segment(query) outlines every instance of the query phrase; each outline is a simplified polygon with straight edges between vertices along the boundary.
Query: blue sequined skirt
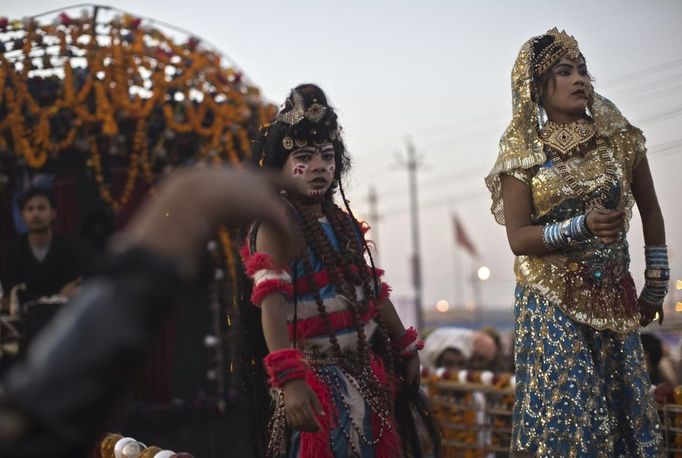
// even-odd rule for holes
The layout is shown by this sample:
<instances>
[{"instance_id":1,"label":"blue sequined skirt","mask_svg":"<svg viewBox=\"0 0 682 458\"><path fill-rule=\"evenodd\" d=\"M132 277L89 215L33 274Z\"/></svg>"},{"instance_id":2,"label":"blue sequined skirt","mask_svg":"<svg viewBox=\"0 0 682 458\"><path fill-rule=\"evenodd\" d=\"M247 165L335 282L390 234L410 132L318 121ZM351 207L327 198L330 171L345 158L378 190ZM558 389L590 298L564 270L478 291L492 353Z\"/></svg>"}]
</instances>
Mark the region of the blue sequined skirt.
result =
<instances>
[{"instance_id":1,"label":"blue sequined skirt","mask_svg":"<svg viewBox=\"0 0 682 458\"><path fill-rule=\"evenodd\" d=\"M518 284L514 309L515 321L516 396L513 417L512 450L530 452L533 456L590 457L655 457L663 454L660 422L654 404L649 377L645 367L639 331L621 334L609 330L599 331L571 320L560 309Z\"/></svg>"}]
</instances>

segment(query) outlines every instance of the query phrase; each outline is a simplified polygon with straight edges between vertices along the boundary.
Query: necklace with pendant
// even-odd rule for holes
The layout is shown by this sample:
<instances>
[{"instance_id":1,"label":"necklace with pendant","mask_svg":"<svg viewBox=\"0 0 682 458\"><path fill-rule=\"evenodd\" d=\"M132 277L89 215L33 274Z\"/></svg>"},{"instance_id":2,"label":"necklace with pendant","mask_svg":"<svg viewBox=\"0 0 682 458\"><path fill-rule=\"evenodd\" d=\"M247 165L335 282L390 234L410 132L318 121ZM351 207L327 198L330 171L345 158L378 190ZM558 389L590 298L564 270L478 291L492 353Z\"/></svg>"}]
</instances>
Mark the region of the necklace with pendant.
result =
<instances>
[{"instance_id":1,"label":"necklace with pendant","mask_svg":"<svg viewBox=\"0 0 682 458\"><path fill-rule=\"evenodd\" d=\"M595 124L590 119L582 119L568 124L561 124L549 121L544 125L539 134L541 141L565 158L570 156L581 148L595 136L596 130Z\"/></svg>"}]
</instances>

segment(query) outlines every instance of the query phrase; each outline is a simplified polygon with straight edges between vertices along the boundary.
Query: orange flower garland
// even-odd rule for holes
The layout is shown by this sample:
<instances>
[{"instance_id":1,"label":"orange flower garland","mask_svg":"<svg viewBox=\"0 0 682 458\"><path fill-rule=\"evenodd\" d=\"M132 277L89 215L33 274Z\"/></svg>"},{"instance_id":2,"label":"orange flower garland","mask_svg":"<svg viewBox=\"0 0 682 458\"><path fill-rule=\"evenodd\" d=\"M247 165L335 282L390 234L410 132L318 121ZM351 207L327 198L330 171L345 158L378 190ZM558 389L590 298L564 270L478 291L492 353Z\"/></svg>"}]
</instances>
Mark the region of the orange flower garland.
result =
<instances>
[{"instance_id":1,"label":"orange flower garland","mask_svg":"<svg viewBox=\"0 0 682 458\"><path fill-rule=\"evenodd\" d=\"M10 22L0 33L0 42L10 52L0 53L0 112L8 113L0 122L0 146L12 149L30 169L39 170L52 158L70 147L79 138L90 139L90 161L102 198L117 211L128 203L140 174L149 183L154 182L157 158L149 155L148 144L163 144L149 138L146 120L156 112L161 113L165 126L180 135L195 133L199 136L197 150L214 164L226 161L237 163L250 156L250 132L272 115L274 107L261 101L258 90L242 81L241 74L234 69L221 67L221 56L198 45L200 41L193 37L183 44L177 43L149 22L143 28L139 19L127 14L108 23L99 23L91 17L73 18L62 12L58 17L59 24L40 24L34 20ZM98 133L109 138L128 133L124 128L132 120L135 127L126 182L121 196L114 197L103 176L103 161L107 160L92 137ZM29 82L51 71L50 81L58 83L60 88L48 101L29 90ZM55 138L55 123L70 119L68 129L61 129L63 138ZM254 109L258 119L250 119Z\"/></svg>"}]
</instances>

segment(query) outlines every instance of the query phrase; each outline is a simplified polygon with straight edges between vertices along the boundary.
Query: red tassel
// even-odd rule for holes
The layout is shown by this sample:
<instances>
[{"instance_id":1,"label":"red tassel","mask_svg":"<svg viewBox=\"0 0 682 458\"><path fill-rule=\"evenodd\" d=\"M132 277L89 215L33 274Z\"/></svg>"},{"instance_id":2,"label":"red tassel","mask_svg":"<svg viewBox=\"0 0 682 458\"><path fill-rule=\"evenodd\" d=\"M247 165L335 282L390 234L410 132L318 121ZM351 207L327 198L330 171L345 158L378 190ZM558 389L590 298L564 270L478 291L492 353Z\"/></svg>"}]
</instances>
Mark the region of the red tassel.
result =
<instances>
[{"instance_id":1,"label":"red tassel","mask_svg":"<svg viewBox=\"0 0 682 458\"><path fill-rule=\"evenodd\" d=\"M293 294L293 288L291 283L278 279L263 280L253 289L250 300L252 304L259 306L264 299L268 296L275 293L282 293L289 299Z\"/></svg>"},{"instance_id":2,"label":"red tassel","mask_svg":"<svg viewBox=\"0 0 682 458\"><path fill-rule=\"evenodd\" d=\"M417 332L412 326L403 332L397 339L393 340L392 345L395 350L399 352L403 350L416 340L417 340L418 336Z\"/></svg>"},{"instance_id":3,"label":"red tassel","mask_svg":"<svg viewBox=\"0 0 682 458\"><path fill-rule=\"evenodd\" d=\"M336 411L331 399L327 386L316 376L314 372L310 371L306 374L306 381L317 396L320 405L325 414L324 416L316 416L321 426L321 430L315 433L301 432L300 437L300 446L299 457L306 457L334 458L329 438L334 419L337 415Z\"/></svg>"},{"instance_id":4,"label":"red tassel","mask_svg":"<svg viewBox=\"0 0 682 458\"><path fill-rule=\"evenodd\" d=\"M378 301L381 302L389 298L390 298L390 294L392 290L392 288L386 282L382 282L380 288L379 294L378 297Z\"/></svg>"}]
</instances>

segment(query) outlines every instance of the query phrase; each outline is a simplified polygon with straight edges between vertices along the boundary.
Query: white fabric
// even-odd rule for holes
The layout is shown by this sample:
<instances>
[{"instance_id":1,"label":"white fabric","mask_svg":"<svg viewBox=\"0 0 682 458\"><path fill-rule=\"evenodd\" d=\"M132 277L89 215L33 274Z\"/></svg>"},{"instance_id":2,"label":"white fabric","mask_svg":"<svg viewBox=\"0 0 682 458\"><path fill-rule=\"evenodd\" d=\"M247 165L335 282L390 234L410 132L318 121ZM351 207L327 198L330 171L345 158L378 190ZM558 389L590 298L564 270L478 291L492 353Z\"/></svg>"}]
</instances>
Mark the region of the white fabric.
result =
<instances>
[{"instance_id":1,"label":"white fabric","mask_svg":"<svg viewBox=\"0 0 682 458\"><path fill-rule=\"evenodd\" d=\"M436 368L436 361L442 352L448 349L454 349L460 351L466 359L470 359L473 349L473 331L468 329L462 328L448 327L446 328L439 328L430 333L425 340L425 346L421 353L423 356L425 364L432 368Z\"/></svg>"},{"instance_id":2,"label":"white fabric","mask_svg":"<svg viewBox=\"0 0 682 458\"><path fill-rule=\"evenodd\" d=\"M288 283L292 282L291 276L285 271L277 271L269 269L261 269L254 273L253 278L255 286L262 282L268 280L272 279L281 280Z\"/></svg>"},{"instance_id":3,"label":"white fabric","mask_svg":"<svg viewBox=\"0 0 682 458\"><path fill-rule=\"evenodd\" d=\"M317 304L314 300L308 301L303 301L299 300L296 304L297 312L297 319L300 320L317 316L319 316ZM348 301L342 294L337 294L336 296L322 300L327 313L331 313L346 310L348 307ZM287 320L292 322L294 314L294 303L292 298L287 305ZM361 287L356 287L356 296L359 303L364 299L364 293Z\"/></svg>"}]
</instances>

